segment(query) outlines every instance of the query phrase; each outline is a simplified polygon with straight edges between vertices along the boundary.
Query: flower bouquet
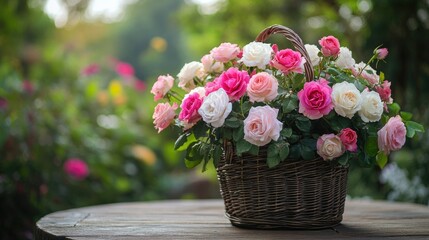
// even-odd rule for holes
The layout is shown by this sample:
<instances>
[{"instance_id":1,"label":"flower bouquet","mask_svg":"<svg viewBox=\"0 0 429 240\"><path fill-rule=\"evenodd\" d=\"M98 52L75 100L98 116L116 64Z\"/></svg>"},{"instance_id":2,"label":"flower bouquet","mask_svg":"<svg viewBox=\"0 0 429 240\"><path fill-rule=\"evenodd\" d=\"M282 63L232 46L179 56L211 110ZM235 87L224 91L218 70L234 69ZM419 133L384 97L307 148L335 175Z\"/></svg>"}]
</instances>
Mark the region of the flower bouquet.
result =
<instances>
[{"instance_id":1,"label":"flower bouquet","mask_svg":"<svg viewBox=\"0 0 429 240\"><path fill-rule=\"evenodd\" d=\"M261 32L255 41L240 48L237 44L223 43L213 49L198 62L186 63L178 75L178 88L173 86L175 79L169 75L160 76L151 89L155 100L166 100L156 106L153 116L155 128L160 132L172 123L184 130L175 143L175 149L186 151L185 162L187 167L194 167L202 163L204 170L211 159L217 170L227 215L233 225L260 228L284 227L309 229L331 227L342 221L349 161L358 161L364 166L378 165L382 168L386 163L390 152L400 149L404 145L406 137L413 137L415 132L424 131L421 125L411 120L412 114L400 110L399 104L392 102L390 82L384 79L384 74L372 69L371 64L383 60L387 54L387 48L377 48L368 63L356 63L349 48L341 47L338 39L332 36L323 37L319 41L320 49L314 45L304 44L297 34L285 26L274 25ZM277 45L262 43L273 33L280 33L293 44L294 49L278 49Z\"/></svg>"}]
</instances>

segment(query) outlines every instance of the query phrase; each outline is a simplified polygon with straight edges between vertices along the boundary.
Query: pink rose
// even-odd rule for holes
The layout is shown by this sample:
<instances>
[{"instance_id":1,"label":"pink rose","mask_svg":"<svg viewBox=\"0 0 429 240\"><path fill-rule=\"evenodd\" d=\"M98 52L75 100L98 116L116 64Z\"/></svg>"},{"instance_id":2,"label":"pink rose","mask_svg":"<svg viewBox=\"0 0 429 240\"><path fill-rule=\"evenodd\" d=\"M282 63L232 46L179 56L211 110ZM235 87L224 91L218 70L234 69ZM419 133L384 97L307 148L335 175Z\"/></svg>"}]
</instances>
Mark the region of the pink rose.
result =
<instances>
[{"instance_id":1,"label":"pink rose","mask_svg":"<svg viewBox=\"0 0 429 240\"><path fill-rule=\"evenodd\" d=\"M394 101L393 100L391 97L391 82L390 82L386 80L380 86L376 86L375 89L379 94L382 101L388 104L390 104Z\"/></svg>"},{"instance_id":2,"label":"pink rose","mask_svg":"<svg viewBox=\"0 0 429 240\"><path fill-rule=\"evenodd\" d=\"M218 78L218 82L219 86L225 90L229 97L230 101L235 101L239 99L246 93L247 85L249 81L250 77L248 73L245 71L241 71L236 68L229 68L227 71L222 73Z\"/></svg>"},{"instance_id":3,"label":"pink rose","mask_svg":"<svg viewBox=\"0 0 429 240\"><path fill-rule=\"evenodd\" d=\"M156 101L163 98L168 91L173 87L174 79L174 78L169 75L160 75L157 80L154 84L151 90L151 93L154 94L154 100Z\"/></svg>"},{"instance_id":4,"label":"pink rose","mask_svg":"<svg viewBox=\"0 0 429 240\"><path fill-rule=\"evenodd\" d=\"M214 58L209 54L205 54L201 59L201 62L206 73L219 72L223 71L224 67L223 63L219 62L216 62Z\"/></svg>"},{"instance_id":5,"label":"pink rose","mask_svg":"<svg viewBox=\"0 0 429 240\"><path fill-rule=\"evenodd\" d=\"M263 71L252 76L247 86L247 93L251 102L259 102L270 101L274 99L278 94L277 89L278 91L278 82L276 78L272 75Z\"/></svg>"},{"instance_id":6,"label":"pink rose","mask_svg":"<svg viewBox=\"0 0 429 240\"><path fill-rule=\"evenodd\" d=\"M210 52L211 55L216 61L224 63L236 58L240 52L240 49L237 44L225 43L221 43L220 46L213 48Z\"/></svg>"},{"instance_id":7,"label":"pink rose","mask_svg":"<svg viewBox=\"0 0 429 240\"><path fill-rule=\"evenodd\" d=\"M398 150L405 144L406 136L406 128L399 115L389 119L385 126L378 131L378 146L379 150L387 154L391 151Z\"/></svg>"},{"instance_id":8,"label":"pink rose","mask_svg":"<svg viewBox=\"0 0 429 240\"><path fill-rule=\"evenodd\" d=\"M376 52L376 56L378 60L382 60L385 59L388 54L388 49L386 48L379 48L381 49L377 49Z\"/></svg>"},{"instance_id":9,"label":"pink rose","mask_svg":"<svg viewBox=\"0 0 429 240\"><path fill-rule=\"evenodd\" d=\"M336 38L332 36L326 36L328 37L323 37L323 38L319 40L319 44L320 44L322 48L321 49L322 54L327 57L332 56L337 57L340 52L340 44L337 38Z\"/></svg>"},{"instance_id":10,"label":"pink rose","mask_svg":"<svg viewBox=\"0 0 429 240\"><path fill-rule=\"evenodd\" d=\"M129 77L133 76L135 71L134 70L133 66L128 63L124 62L117 62L115 68L116 68L116 72L121 76L125 77Z\"/></svg>"},{"instance_id":11,"label":"pink rose","mask_svg":"<svg viewBox=\"0 0 429 240\"><path fill-rule=\"evenodd\" d=\"M299 52L291 50L292 49L285 49L280 51L276 51L273 60L271 60L270 64L275 68L280 70L285 74L292 73L290 72L302 73L304 68L304 64L306 61L301 55ZM274 50L276 50L275 47Z\"/></svg>"},{"instance_id":12,"label":"pink rose","mask_svg":"<svg viewBox=\"0 0 429 240\"><path fill-rule=\"evenodd\" d=\"M217 91L220 87L220 85L218 83L218 79L217 77L214 81L210 82L207 83L204 88L205 88L205 93L207 97L210 93Z\"/></svg>"},{"instance_id":13,"label":"pink rose","mask_svg":"<svg viewBox=\"0 0 429 240\"><path fill-rule=\"evenodd\" d=\"M322 78L317 81L306 82L302 90L298 92L297 96L299 100L299 112L310 119L318 119L327 114L334 108L331 97L332 89L328 84L328 81Z\"/></svg>"},{"instance_id":14,"label":"pink rose","mask_svg":"<svg viewBox=\"0 0 429 240\"><path fill-rule=\"evenodd\" d=\"M244 139L254 145L259 146L263 146L267 144L272 140L276 141L279 137L283 124L277 119L278 111L280 110L272 108L268 106L259 106L257 107L253 107L251 108L247 117L244 121Z\"/></svg>"},{"instance_id":15,"label":"pink rose","mask_svg":"<svg viewBox=\"0 0 429 240\"><path fill-rule=\"evenodd\" d=\"M327 134L320 136L317 141L317 151L318 155L322 157L325 160L331 160L335 158L340 157L345 151L345 149L340 138L334 134Z\"/></svg>"},{"instance_id":16,"label":"pink rose","mask_svg":"<svg viewBox=\"0 0 429 240\"><path fill-rule=\"evenodd\" d=\"M178 106L175 102L172 107L169 103L159 103L155 108L154 112L152 117L154 120L155 129L158 129L158 133L159 133L170 125L170 123L174 120L175 116L176 116L175 111L178 107Z\"/></svg>"},{"instance_id":17,"label":"pink rose","mask_svg":"<svg viewBox=\"0 0 429 240\"><path fill-rule=\"evenodd\" d=\"M201 119L201 117L198 112L198 110L201 106L203 101L198 92L194 92L183 99L182 103L180 106L182 110L181 111L178 118L188 124L193 124L197 122Z\"/></svg>"},{"instance_id":18,"label":"pink rose","mask_svg":"<svg viewBox=\"0 0 429 240\"><path fill-rule=\"evenodd\" d=\"M357 149L357 133L353 130L349 128L345 128L344 130L343 128L339 134L339 136L343 145L345 146L346 150L350 151L351 152L355 152Z\"/></svg>"},{"instance_id":19,"label":"pink rose","mask_svg":"<svg viewBox=\"0 0 429 240\"><path fill-rule=\"evenodd\" d=\"M69 175L74 178L78 180L82 180L86 178L89 174L89 170L87 165L83 160L75 158L69 158L64 164L64 171Z\"/></svg>"}]
</instances>

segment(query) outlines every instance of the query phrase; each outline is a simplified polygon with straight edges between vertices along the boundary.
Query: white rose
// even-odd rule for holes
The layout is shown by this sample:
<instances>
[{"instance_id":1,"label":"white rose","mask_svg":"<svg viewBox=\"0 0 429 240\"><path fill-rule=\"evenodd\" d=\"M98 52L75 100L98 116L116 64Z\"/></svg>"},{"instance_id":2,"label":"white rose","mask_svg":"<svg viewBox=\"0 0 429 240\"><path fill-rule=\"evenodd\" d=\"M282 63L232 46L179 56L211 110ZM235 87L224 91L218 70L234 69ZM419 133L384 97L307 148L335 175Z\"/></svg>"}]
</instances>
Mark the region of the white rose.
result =
<instances>
[{"instance_id":1,"label":"white rose","mask_svg":"<svg viewBox=\"0 0 429 240\"><path fill-rule=\"evenodd\" d=\"M335 158L339 157L344 154L345 150L345 148L340 138L334 134L324 134L318 138L316 146L318 155L322 157L325 160L331 160Z\"/></svg>"},{"instance_id":2,"label":"white rose","mask_svg":"<svg viewBox=\"0 0 429 240\"><path fill-rule=\"evenodd\" d=\"M204 71L207 73L211 73L215 72L216 73L221 72L224 70L224 66L223 63L215 61L215 60L210 54L206 54L201 58L201 62L203 65Z\"/></svg>"},{"instance_id":3,"label":"white rose","mask_svg":"<svg viewBox=\"0 0 429 240\"><path fill-rule=\"evenodd\" d=\"M335 62L335 65L340 68L345 69L351 69L355 65L355 61L352 56L352 52L346 47L341 47L340 49L340 53L338 57Z\"/></svg>"},{"instance_id":4,"label":"white rose","mask_svg":"<svg viewBox=\"0 0 429 240\"><path fill-rule=\"evenodd\" d=\"M317 66L320 62L320 56L319 58L318 54L320 51L316 45L309 44L305 44L305 48L308 53L309 56L311 61L312 66Z\"/></svg>"},{"instance_id":5,"label":"white rose","mask_svg":"<svg viewBox=\"0 0 429 240\"><path fill-rule=\"evenodd\" d=\"M380 96L377 92L373 91L364 90L361 95L362 97L362 104L361 108L358 112L361 118L364 122L375 122L380 120L383 112L383 103L381 100Z\"/></svg>"},{"instance_id":6,"label":"white rose","mask_svg":"<svg viewBox=\"0 0 429 240\"><path fill-rule=\"evenodd\" d=\"M231 111L232 109L232 105L229 101L229 97L223 88L221 88L216 91L209 94L204 100L201 106L197 112L202 116L203 121L211 125L216 128L220 127L224 124L225 120Z\"/></svg>"},{"instance_id":7,"label":"white rose","mask_svg":"<svg viewBox=\"0 0 429 240\"><path fill-rule=\"evenodd\" d=\"M368 83L372 86L379 83L379 75L376 74L376 70L375 70L370 66L363 62L361 62L359 63L354 65L354 69L352 69L355 76L358 76L360 72L361 73L360 76L361 76L368 81Z\"/></svg>"},{"instance_id":8,"label":"white rose","mask_svg":"<svg viewBox=\"0 0 429 240\"><path fill-rule=\"evenodd\" d=\"M269 63L271 59L271 55L273 51L270 45L265 43L259 42L252 42L243 47L243 55L240 61L244 63L247 67L252 67L256 66L261 69L265 69L266 67Z\"/></svg>"},{"instance_id":9,"label":"white rose","mask_svg":"<svg viewBox=\"0 0 429 240\"><path fill-rule=\"evenodd\" d=\"M194 77L202 78L204 75L204 71L203 64L199 62L194 61L184 65L177 76L178 76L179 80L179 82L178 86L188 92L194 88L195 88Z\"/></svg>"},{"instance_id":10,"label":"white rose","mask_svg":"<svg viewBox=\"0 0 429 240\"><path fill-rule=\"evenodd\" d=\"M342 82L333 85L332 89L332 93L331 95L334 106L335 111L340 115L351 119L357 111L361 109L362 102L362 98L360 93L358 89L356 88L354 84L346 82Z\"/></svg>"}]
</instances>

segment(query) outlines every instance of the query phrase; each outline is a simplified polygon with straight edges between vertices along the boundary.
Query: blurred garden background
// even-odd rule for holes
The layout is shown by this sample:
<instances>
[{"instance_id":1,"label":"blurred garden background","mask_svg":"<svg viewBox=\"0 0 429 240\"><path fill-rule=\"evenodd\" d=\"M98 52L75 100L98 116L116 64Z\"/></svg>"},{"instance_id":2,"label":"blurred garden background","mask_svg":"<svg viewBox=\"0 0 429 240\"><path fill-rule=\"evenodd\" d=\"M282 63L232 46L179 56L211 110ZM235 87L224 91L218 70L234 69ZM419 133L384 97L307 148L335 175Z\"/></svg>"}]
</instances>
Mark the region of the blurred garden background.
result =
<instances>
[{"instance_id":1,"label":"blurred garden background","mask_svg":"<svg viewBox=\"0 0 429 240\"><path fill-rule=\"evenodd\" d=\"M175 76L185 63L200 58L222 42L231 42L243 45L253 40L264 27L274 24L282 24L295 30L306 43L315 44L322 36L333 35L352 50L355 59L369 59L374 48L381 44L389 49L388 63L380 63L379 67L392 82L393 96L401 106L414 114L415 120L429 126L429 0L422 0L172 0L1 0L0 15L0 213L0 239L31 239L34 222L44 215L59 210L90 205L126 201L144 201L175 198L220 198L214 168L202 174L200 169L186 170L182 155L172 150L177 132L169 128L158 135L152 124L152 115L155 104L149 90L159 74L169 74ZM382 170L377 167L361 168L350 166L348 193L352 198L384 199L429 204L429 130L409 141L404 149L391 155L389 164ZM287 47L285 39L273 37L271 41Z\"/></svg>"}]
</instances>

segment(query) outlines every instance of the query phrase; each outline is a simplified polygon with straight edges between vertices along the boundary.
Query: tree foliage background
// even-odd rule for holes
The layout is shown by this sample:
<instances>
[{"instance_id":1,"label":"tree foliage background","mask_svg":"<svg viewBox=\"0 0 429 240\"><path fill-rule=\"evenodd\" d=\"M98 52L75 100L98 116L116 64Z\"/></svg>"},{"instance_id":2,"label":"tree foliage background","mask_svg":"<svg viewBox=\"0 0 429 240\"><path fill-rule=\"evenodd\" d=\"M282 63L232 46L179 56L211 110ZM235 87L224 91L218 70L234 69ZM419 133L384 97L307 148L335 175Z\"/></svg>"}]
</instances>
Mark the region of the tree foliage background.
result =
<instances>
[{"instance_id":1,"label":"tree foliage background","mask_svg":"<svg viewBox=\"0 0 429 240\"><path fill-rule=\"evenodd\" d=\"M68 22L63 28L56 28L53 22L42 10L46 0L3 0L0 14L0 211L6 215L0 220L0 239L31 239L35 221L50 212L73 207L121 201L137 201L172 198L219 197L213 171L201 176L198 170L185 170L181 155L173 151L175 132L169 129L158 135L152 126L151 119L154 104L149 89L159 74L175 75L186 62L198 59L222 42L234 42L242 46L255 38L262 29L273 24L282 24L295 30L305 42L315 44L322 36L333 35L339 38L342 45L348 46L356 59L367 59L375 47L381 44L389 49L388 63L381 63L381 69L392 83L393 97L405 108L412 111L417 120L429 126L428 94L429 90L429 48L425 47L429 39L429 2L424 0L301 0L259 0L249 1L227 0L209 1L199 4L188 1L166 0L152 1L148 0L136 1L126 8L124 17L120 22L106 23L100 19L84 20L90 0L60 0L67 10ZM406 201L429 204L429 132L410 140L403 150L392 155L388 166L382 171L376 168L362 169L351 166L348 191L349 196ZM71 158L80 158L88 165L89 175L83 180L76 179L64 172L64 163ZM124 77L117 68L119 62L133 67L133 74ZM98 72L88 75L81 71L92 64L98 65ZM273 37L269 40L285 47L290 45L280 37Z\"/></svg>"}]
</instances>

